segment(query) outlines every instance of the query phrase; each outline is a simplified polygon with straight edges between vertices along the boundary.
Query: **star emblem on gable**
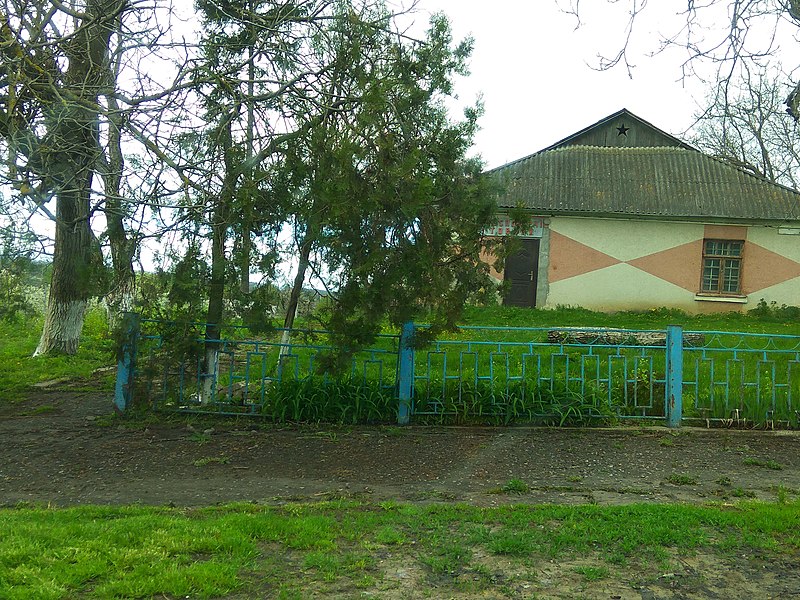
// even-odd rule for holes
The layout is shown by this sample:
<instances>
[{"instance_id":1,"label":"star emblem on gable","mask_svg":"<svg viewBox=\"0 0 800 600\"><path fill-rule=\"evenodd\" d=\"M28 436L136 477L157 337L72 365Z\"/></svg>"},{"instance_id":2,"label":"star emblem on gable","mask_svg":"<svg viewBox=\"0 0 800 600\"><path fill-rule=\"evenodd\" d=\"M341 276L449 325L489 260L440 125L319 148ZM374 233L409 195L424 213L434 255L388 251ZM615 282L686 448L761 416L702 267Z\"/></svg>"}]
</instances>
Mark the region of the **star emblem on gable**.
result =
<instances>
[{"instance_id":1,"label":"star emblem on gable","mask_svg":"<svg viewBox=\"0 0 800 600\"><path fill-rule=\"evenodd\" d=\"M618 132L618 136L626 136L627 138L627 132L630 130L623 123L622 125L616 128Z\"/></svg>"}]
</instances>

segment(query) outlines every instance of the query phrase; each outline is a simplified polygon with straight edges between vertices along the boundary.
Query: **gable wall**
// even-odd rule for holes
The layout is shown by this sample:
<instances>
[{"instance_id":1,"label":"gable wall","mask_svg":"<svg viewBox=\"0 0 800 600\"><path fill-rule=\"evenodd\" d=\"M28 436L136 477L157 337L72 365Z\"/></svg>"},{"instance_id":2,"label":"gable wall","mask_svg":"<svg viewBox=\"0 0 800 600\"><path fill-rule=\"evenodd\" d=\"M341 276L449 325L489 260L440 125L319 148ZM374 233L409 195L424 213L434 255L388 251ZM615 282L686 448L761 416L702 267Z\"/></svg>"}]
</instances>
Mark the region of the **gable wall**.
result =
<instances>
[{"instance_id":1,"label":"gable wall","mask_svg":"<svg viewBox=\"0 0 800 600\"><path fill-rule=\"evenodd\" d=\"M580 306L600 311L643 310L658 307L678 308L690 313L750 310L762 299L788 305L800 305L800 235L781 235L778 226L752 225L748 226L601 218L552 217L547 231L548 252L540 257L540 283L544 284L545 294L537 294L539 306L554 307L561 305ZM742 296L722 298L698 295L701 280L703 239L745 239L742 268Z\"/></svg>"},{"instance_id":2,"label":"gable wall","mask_svg":"<svg viewBox=\"0 0 800 600\"><path fill-rule=\"evenodd\" d=\"M680 146L674 139L635 119L623 115L602 125L593 128L569 140L565 145L579 145L613 147L663 147ZM620 127L625 133L621 133Z\"/></svg>"}]
</instances>

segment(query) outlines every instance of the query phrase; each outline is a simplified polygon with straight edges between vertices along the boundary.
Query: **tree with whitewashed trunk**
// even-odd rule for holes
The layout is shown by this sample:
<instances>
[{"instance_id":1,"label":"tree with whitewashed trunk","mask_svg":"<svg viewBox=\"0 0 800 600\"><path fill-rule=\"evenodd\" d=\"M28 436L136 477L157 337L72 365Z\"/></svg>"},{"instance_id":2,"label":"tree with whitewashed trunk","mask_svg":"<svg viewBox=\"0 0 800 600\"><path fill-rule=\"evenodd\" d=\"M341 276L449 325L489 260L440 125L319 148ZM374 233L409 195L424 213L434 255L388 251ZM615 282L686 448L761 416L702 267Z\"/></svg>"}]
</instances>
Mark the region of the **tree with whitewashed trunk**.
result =
<instances>
[{"instance_id":1,"label":"tree with whitewashed trunk","mask_svg":"<svg viewBox=\"0 0 800 600\"><path fill-rule=\"evenodd\" d=\"M29 221L33 212L52 220L56 234L50 245L53 257L53 272L42 335L36 354L55 352L74 353L78 346L85 311L90 298L105 298L111 328L121 313L132 308L135 285L133 262L141 235L132 233L132 219L138 209L138 229L148 220L142 207L146 204L156 211L167 198L167 191L158 175L165 167L153 162L133 170L127 166L123 150L135 143L149 152L153 142L147 136L159 136L161 119L175 116L170 103L179 103L186 84L181 82L183 67L171 81L155 81L146 73L158 63L165 78L178 53L187 54L187 44L170 41L171 10L162 4L140 5L137 0L85 0L67 5L45 1L23 2L4 0L4 17L0 31L4 43L0 55L0 138L6 154L4 180L16 190L13 202L18 223ZM110 258L111 270L105 263Z\"/></svg>"},{"instance_id":2,"label":"tree with whitewashed trunk","mask_svg":"<svg viewBox=\"0 0 800 600\"><path fill-rule=\"evenodd\" d=\"M76 353L88 300L102 289L103 261L92 229L90 200L98 159L99 96L106 85L111 38L127 5L126 0L89 0L83 5L64 6L47 3L18 3L8 0L0 28L3 43L0 61L3 77L3 109L0 124L7 151L8 177L21 195L52 216L55 222L52 276L42 335L35 354L54 352ZM47 210L46 205L54 196L56 206L54 215Z\"/></svg>"}]
</instances>

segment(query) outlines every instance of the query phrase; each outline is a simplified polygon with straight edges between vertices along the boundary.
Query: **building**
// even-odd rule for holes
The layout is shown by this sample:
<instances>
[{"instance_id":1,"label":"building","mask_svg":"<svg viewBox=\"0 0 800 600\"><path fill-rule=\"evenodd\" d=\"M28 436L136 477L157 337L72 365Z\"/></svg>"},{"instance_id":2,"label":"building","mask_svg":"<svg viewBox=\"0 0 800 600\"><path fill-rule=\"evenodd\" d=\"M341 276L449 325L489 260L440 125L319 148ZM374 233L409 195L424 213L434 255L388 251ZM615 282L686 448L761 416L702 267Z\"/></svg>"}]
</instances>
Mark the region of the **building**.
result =
<instances>
[{"instance_id":1,"label":"building","mask_svg":"<svg viewBox=\"0 0 800 600\"><path fill-rule=\"evenodd\" d=\"M761 300L790 305L800 304L800 194L705 154L624 109L538 152L487 172L504 188L498 199L500 216L497 227L487 235L507 235L512 231L506 210L523 206L532 216L532 225L522 238L522 250L507 260L504 272L492 271L492 277L510 282L506 305L550 307L568 305L606 311L672 307L692 313L748 310Z\"/></svg>"}]
</instances>

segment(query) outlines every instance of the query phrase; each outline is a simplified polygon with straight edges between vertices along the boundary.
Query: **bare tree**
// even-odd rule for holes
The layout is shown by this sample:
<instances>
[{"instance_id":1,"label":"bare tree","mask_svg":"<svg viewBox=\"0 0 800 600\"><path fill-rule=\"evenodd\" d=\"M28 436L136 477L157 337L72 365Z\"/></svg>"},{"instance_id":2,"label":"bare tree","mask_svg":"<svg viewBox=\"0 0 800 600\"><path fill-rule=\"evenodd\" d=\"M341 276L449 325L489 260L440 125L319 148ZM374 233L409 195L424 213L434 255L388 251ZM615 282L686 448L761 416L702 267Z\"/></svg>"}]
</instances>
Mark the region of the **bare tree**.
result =
<instances>
[{"instance_id":1,"label":"bare tree","mask_svg":"<svg viewBox=\"0 0 800 600\"><path fill-rule=\"evenodd\" d=\"M681 77L691 76L715 82L725 96L729 93L736 94L736 80L749 70L755 70L769 60L780 59L781 48L786 45L794 45L800 24L800 0L710 0L702 2L687 0L683 8L678 9L678 26L671 30L660 30L657 44L651 51L681 50L684 56L681 66ZM610 56L600 56L597 68L608 69L620 66L626 68L630 74L635 61L634 41L637 37L637 26L654 8L655 3L648 0L625 0L628 18L618 49ZM800 82L794 81L785 100L787 110L795 120L800 119ZM580 27L583 12L580 0L569 0L561 9L575 16ZM619 0L606 0L610 4L620 5ZM660 2L659 7L663 10L665 4ZM710 75L708 69L714 69Z\"/></svg>"},{"instance_id":2,"label":"bare tree","mask_svg":"<svg viewBox=\"0 0 800 600\"><path fill-rule=\"evenodd\" d=\"M771 181L797 189L800 175L800 142L797 123L787 114L785 100L790 89L786 75L778 71L761 68L751 75L750 69L745 70L742 78L734 82L724 91L716 86L712 87L708 108L698 114L692 137L693 143L706 152Z\"/></svg>"}]
</instances>

